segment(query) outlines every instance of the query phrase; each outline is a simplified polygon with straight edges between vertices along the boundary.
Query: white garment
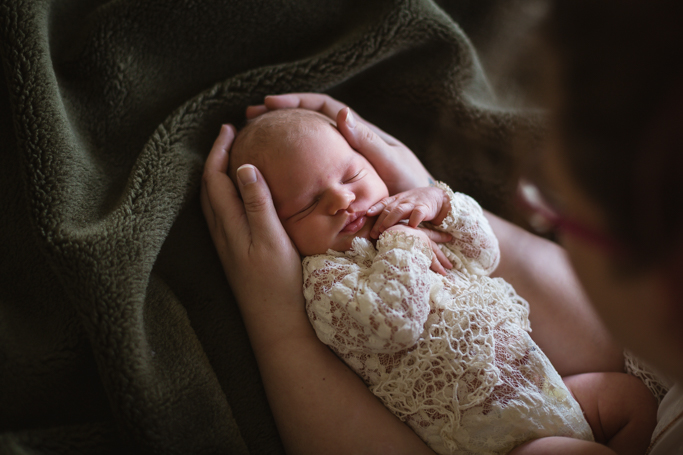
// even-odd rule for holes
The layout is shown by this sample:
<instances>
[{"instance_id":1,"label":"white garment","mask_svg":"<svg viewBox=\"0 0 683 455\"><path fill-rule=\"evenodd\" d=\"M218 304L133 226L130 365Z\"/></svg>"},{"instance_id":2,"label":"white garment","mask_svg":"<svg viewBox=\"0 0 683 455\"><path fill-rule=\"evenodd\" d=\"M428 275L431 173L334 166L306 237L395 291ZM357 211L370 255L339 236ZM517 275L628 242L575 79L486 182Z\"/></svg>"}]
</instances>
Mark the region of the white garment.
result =
<instances>
[{"instance_id":1,"label":"white garment","mask_svg":"<svg viewBox=\"0 0 683 455\"><path fill-rule=\"evenodd\" d=\"M440 184L451 198L450 214L439 227L455 237L443 250L456 267L444 277L430 270L432 250L417 237L400 232L384 232L378 241L376 250L366 239L355 239L351 250L344 253L331 251L304 259L304 290L309 318L319 338L352 368L393 413L408 424L437 453L505 453L525 441L543 436L560 435L592 440L592 434L580 408L549 361L529 336L528 305L504 279L487 277L496 267L499 259L498 243L479 205L472 199Z\"/></svg>"},{"instance_id":2,"label":"white garment","mask_svg":"<svg viewBox=\"0 0 683 455\"><path fill-rule=\"evenodd\" d=\"M683 454L683 385L678 383L671 387L663 399L658 409L657 421L657 425L653 434L651 448L647 455L679 455Z\"/></svg>"}]
</instances>

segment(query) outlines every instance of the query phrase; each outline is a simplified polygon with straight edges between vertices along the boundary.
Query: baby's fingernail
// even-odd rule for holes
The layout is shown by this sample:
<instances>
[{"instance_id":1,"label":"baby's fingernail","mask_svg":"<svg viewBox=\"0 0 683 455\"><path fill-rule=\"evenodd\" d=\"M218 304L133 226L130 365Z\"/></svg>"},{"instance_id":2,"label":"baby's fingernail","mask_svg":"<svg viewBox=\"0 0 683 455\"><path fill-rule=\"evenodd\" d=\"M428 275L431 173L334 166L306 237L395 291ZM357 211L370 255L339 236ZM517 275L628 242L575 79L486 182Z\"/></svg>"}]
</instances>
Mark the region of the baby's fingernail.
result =
<instances>
[{"instance_id":1,"label":"baby's fingernail","mask_svg":"<svg viewBox=\"0 0 683 455\"><path fill-rule=\"evenodd\" d=\"M254 166L246 164L239 167L236 172L239 179L243 186L244 185L253 183L257 180Z\"/></svg>"},{"instance_id":2,"label":"baby's fingernail","mask_svg":"<svg viewBox=\"0 0 683 455\"><path fill-rule=\"evenodd\" d=\"M355 118L354 117L352 113L350 108L346 108L348 109L346 117L346 123L349 128L354 128L356 124Z\"/></svg>"}]
</instances>

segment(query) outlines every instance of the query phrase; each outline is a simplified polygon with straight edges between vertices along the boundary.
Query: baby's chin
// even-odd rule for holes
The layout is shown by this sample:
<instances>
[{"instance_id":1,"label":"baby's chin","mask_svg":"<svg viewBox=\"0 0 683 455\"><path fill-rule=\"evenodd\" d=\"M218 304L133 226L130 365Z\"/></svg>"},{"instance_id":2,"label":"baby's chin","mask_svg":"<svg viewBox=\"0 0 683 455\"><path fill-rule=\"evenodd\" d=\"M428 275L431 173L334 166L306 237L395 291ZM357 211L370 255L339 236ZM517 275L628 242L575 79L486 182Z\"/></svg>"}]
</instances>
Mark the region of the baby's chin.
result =
<instances>
[{"instance_id":1,"label":"baby's chin","mask_svg":"<svg viewBox=\"0 0 683 455\"><path fill-rule=\"evenodd\" d=\"M376 216L374 217L368 217L368 218L364 226L349 240L349 244L347 250L351 248L353 239L356 238L363 238L370 241L374 246L376 242L376 239L371 238L370 234L377 218Z\"/></svg>"}]
</instances>

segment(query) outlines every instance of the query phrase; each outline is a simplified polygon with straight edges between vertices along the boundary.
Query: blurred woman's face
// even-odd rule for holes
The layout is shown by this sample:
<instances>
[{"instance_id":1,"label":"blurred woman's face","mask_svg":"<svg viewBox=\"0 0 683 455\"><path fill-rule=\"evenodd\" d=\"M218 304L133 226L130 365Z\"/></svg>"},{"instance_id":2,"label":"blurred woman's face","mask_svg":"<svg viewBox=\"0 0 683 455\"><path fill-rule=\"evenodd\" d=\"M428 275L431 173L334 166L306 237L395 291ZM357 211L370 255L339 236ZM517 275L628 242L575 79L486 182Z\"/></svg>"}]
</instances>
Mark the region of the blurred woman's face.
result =
<instances>
[{"instance_id":1,"label":"blurred woman's face","mask_svg":"<svg viewBox=\"0 0 683 455\"><path fill-rule=\"evenodd\" d=\"M598 246L570 233L558 232L560 241L566 249L577 275L592 303L608 328L617 340L663 373L670 374L683 381L683 309L678 309L666 289L662 275L658 270L629 273L620 268L618 253ZM552 182L552 191L561 196L562 215L580 222L591 229L608 234L607 224L600 208L581 189L569 173L561 145L556 144L548 149L544 157L543 170L545 181Z\"/></svg>"}]
</instances>

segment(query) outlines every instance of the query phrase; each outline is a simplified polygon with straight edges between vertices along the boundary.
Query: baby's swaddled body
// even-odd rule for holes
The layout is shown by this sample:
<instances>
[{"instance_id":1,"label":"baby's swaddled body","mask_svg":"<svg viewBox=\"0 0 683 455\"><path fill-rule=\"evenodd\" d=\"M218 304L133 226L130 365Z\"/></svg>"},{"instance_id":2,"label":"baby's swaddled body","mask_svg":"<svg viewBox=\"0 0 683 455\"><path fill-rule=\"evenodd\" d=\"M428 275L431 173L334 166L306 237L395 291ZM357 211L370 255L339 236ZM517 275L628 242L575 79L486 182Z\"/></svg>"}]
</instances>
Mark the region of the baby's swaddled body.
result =
<instances>
[{"instance_id":1,"label":"baby's swaddled body","mask_svg":"<svg viewBox=\"0 0 683 455\"><path fill-rule=\"evenodd\" d=\"M498 244L479 205L472 199L439 184L450 196L451 207L448 216L438 228L452 234L453 240L441 248L455 266L445 277L430 270L432 250L418 238L402 232L388 231L382 234L375 248L367 239L355 238L352 250L311 256L304 260L304 290L309 318L319 338L352 368L393 413L408 424L437 453L505 453L527 440L553 435L593 440L591 430L579 406L548 359L529 336L528 305L504 279L487 276L496 268L499 258Z\"/></svg>"}]
</instances>

